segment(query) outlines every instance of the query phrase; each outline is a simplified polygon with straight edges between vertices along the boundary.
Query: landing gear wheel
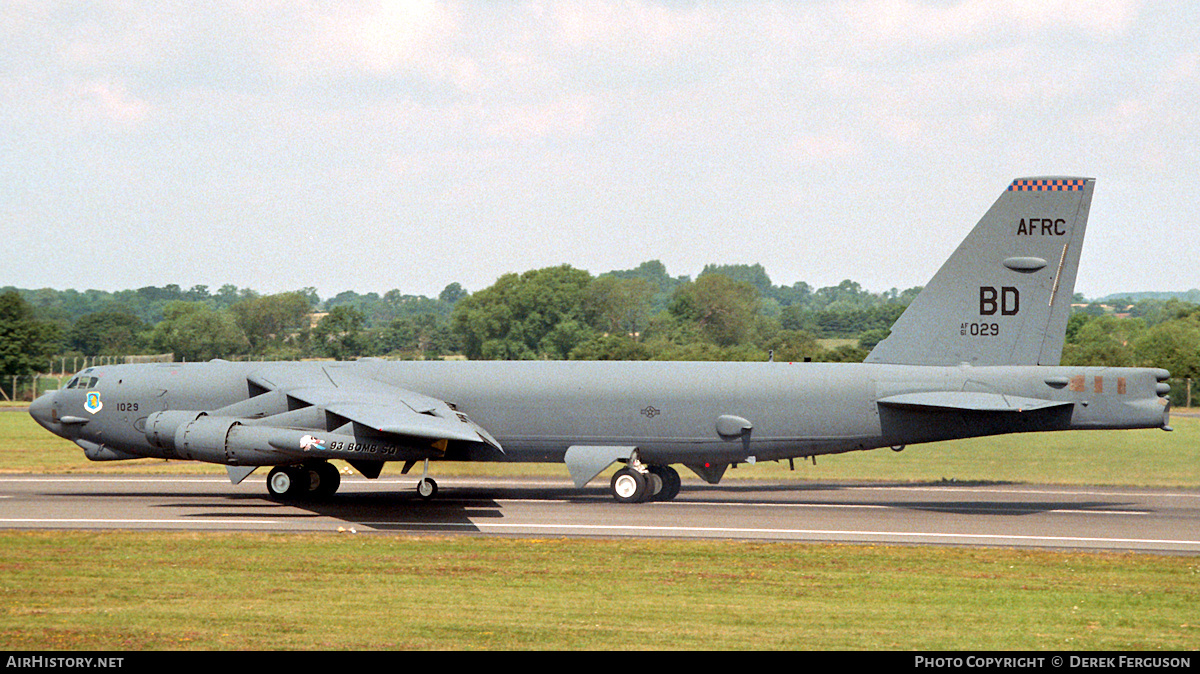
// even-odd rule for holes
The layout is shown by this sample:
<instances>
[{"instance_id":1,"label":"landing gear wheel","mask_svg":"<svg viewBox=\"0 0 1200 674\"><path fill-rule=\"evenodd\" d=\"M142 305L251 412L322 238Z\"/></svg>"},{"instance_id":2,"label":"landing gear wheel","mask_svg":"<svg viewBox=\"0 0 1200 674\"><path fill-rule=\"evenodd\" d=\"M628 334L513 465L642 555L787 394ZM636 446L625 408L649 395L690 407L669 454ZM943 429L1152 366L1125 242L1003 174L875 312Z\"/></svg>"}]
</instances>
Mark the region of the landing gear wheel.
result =
<instances>
[{"instance_id":1,"label":"landing gear wheel","mask_svg":"<svg viewBox=\"0 0 1200 674\"><path fill-rule=\"evenodd\" d=\"M268 475L267 484L269 494L275 499L295 499L307 495L310 482L309 471L296 466L275 466Z\"/></svg>"},{"instance_id":2,"label":"landing gear wheel","mask_svg":"<svg viewBox=\"0 0 1200 674\"><path fill-rule=\"evenodd\" d=\"M619 503L638 503L646 500L649 488L649 483L646 476L638 471L627 467L619 470L613 475L610 486L614 497Z\"/></svg>"},{"instance_id":3,"label":"landing gear wheel","mask_svg":"<svg viewBox=\"0 0 1200 674\"><path fill-rule=\"evenodd\" d=\"M436 495L438 487L436 482L432 478L424 477L417 484L417 491L419 496L425 500L430 500Z\"/></svg>"},{"instance_id":4,"label":"landing gear wheel","mask_svg":"<svg viewBox=\"0 0 1200 674\"><path fill-rule=\"evenodd\" d=\"M674 499L679 493L681 486L681 480L677 471L669 466L662 466L656 465L649 468L650 473L658 478L662 484L661 489L654 494L653 500L660 501L669 501Z\"/></svg>"},{"instance_id":5,"label":"landing gear wheel","mask_svg":"<svg viewBox=\"0 0 1200 674\"><path fill-rule=\"evenodd\" d=\"M661 476L651 469L646 473L647 485L647 492L643 500L647 502L660 500L660 495L664 487L664 482Z\"/></svg>"},{"instance_id":6,"label":"landing gear wheel","mask_svg":"<svg viewBox=\"0 0 1200 674\"><path fill-rule=\"evenodd\" d=\"M313 497L322 498L332 496L340 486L340 473L336 467L325 461L312 465L310 472L310 490Z\"/></svg>"}]
</instances>

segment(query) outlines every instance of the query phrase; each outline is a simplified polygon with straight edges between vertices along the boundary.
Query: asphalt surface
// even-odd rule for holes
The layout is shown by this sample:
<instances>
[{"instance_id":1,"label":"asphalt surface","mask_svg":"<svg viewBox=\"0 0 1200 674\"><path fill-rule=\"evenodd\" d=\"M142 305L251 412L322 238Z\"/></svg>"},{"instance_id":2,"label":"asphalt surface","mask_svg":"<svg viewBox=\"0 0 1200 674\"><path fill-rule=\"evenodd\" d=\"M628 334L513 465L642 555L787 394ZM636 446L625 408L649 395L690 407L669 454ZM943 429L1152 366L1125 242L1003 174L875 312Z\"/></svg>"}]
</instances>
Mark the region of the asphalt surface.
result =
<instances>
[{"instance_id":1,"label":"asphalt surface","mask_svg":"<svg viewBox=\"0 0 1200 674\"><path fill-rule=\"evenodd\" d=\"M579 491L566 479L440 478L438 496L427 502L415 495L415 478L369 480L346 476L336 497L320 502L285 504L267 498L263 476L255 474L236 487L220 476L0 476L0 529L38 529L302 532L369 534L640 537L1008 547L1200 555L1200 489L1069 487L1004 484L864 484L729 480L717 487L687 479L678 498L670 503L617 504L599 482Z\"/></svg>"}]
</instances>

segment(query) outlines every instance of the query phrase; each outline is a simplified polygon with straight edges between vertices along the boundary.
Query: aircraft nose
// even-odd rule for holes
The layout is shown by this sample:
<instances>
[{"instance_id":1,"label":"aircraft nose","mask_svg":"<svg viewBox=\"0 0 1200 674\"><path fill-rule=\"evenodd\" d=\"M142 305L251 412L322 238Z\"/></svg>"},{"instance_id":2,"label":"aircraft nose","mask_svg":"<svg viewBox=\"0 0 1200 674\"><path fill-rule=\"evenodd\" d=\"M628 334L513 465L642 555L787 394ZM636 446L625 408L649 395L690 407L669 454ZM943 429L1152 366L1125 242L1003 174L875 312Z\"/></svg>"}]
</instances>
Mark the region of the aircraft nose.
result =
<instances>
[{"instance_id":1,"label":"aircraft nose","mask_svg":"<svg viewBox=\"0 0 1200 674\"><path fill-rule=\"evenodd\" d=\"M29 413L37 423L48 430L57 434L62 427L55 418L54 409L54 402L55 392L50 392L39 397L32 402L29 407Z\"/></svg>"}]
</instances>

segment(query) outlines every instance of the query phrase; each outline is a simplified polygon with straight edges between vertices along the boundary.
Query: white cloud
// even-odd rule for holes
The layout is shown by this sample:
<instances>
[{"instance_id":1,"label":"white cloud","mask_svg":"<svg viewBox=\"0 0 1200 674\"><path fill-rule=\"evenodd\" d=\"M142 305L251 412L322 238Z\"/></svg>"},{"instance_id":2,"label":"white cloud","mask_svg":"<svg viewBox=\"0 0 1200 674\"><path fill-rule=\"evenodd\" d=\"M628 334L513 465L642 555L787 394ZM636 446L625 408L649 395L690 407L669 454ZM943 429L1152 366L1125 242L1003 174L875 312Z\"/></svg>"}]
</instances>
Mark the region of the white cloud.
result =
<instances>
[{"instance_id":1,"label":"white cloud","mask_svg":"<svg viewBox=\"0 0 1200 674\"><path fill-rule=\"evenodd\" d=\"M858 143L847 137L845 131L836 129L827 132L809 133L801 133L793 142L792 146L795 158L806 163L811 163L821 161L826 162L832 160L841 161L854 158L861 155L862 149Z\"/></svg>"},{"instance_id":2,"label":"white cloud","mask_svg":"<svg viewBox=\"0 0 1200 674\"><path fill-rule=\"evenodd\" d=\"M277 65L292 80L305 81L315 76L322 78L393 78L410 76L458 85L470 81L475 75L474 67L461 51L460 12L456 5L424 0L380 0L372 2L341 2L308 7L292 26L283 26L283 39L277 41Z\"/></svg>"},{"instance_id":3,"label":"white cloud","mask_svg":"<svg viewBox=\"0 0 1200 674\"><path fill-rule=\"evenodd\" d=\"M1089 40L1106 40L1127 31L1136 17L1140 3L1133 0L969 0L945 3L918 2L913 0L876 0L871 2L840 3L845 27L854 31L855 42L872 47L929 47L1015 36L1027 38L1043 34L1069 32Z\"/></svg>"},{"instance_id":4,"label":"white cloud","mask_svg":"<svg viewBox=\"0 0 1200 674\"><path fill-rule=\"evenodd\" d=\"M95 79L76 86L77 99L81 107L82 114L86 117L98 117L103 120L128 125L136 124L146 119L151 111L151 104L131 94L125 86L118 82L102 79Z\"/></svg>"},{"instance_id":5,"label":"white cloud","mask_svg":"<svg viewBox=\"0 0 1200 674\"><path fill-rule=\"evenodd\" d=\"M604 109L595 95L583 95L557 98L534 104L505 105L493 106L486 112L482 121L488 136L502 138L518 142L541 140L554 136L576 139L585 138L593 134Z\"/></svg>"},{"instance_id":6,"label":"white cloud","mask_svg":"<svg viewBox=\"0 0 1200 674\"><path fill-rule=\"evenodd\" d=\"M707 4L683 5L667 5L650 2L623 1L611 2L578 2L560 1L553 4L548 14L552 38L557 46L591 56L614 57L650 62L680 57L687 48L717 37L720 23Z\"/></svg>"}]
</instances>

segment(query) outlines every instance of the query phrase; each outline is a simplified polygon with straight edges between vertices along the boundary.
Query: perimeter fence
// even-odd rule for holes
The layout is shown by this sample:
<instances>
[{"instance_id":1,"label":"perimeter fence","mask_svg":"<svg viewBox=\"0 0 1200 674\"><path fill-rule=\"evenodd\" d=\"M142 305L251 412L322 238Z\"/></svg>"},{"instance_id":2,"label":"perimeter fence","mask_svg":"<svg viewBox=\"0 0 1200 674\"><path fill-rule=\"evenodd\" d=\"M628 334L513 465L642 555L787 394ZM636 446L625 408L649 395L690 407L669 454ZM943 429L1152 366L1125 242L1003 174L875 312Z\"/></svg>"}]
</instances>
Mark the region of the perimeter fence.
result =
<instances>
[{"instance_id":1,"label":"perimeter fence","mask_svg":"<svg viewBox=\"0 0 1200 674\"><path fill-rule=\"evenodd\" d=\"M27 375L13 375L0 377L0 400L8 402L28 402L45 392L60 389L76 373L89 367L117 364L168 362L174 362L174 353L160 354L111 356L66 356L49 359L47 371Z\"/></svg>"}]
</instances>

